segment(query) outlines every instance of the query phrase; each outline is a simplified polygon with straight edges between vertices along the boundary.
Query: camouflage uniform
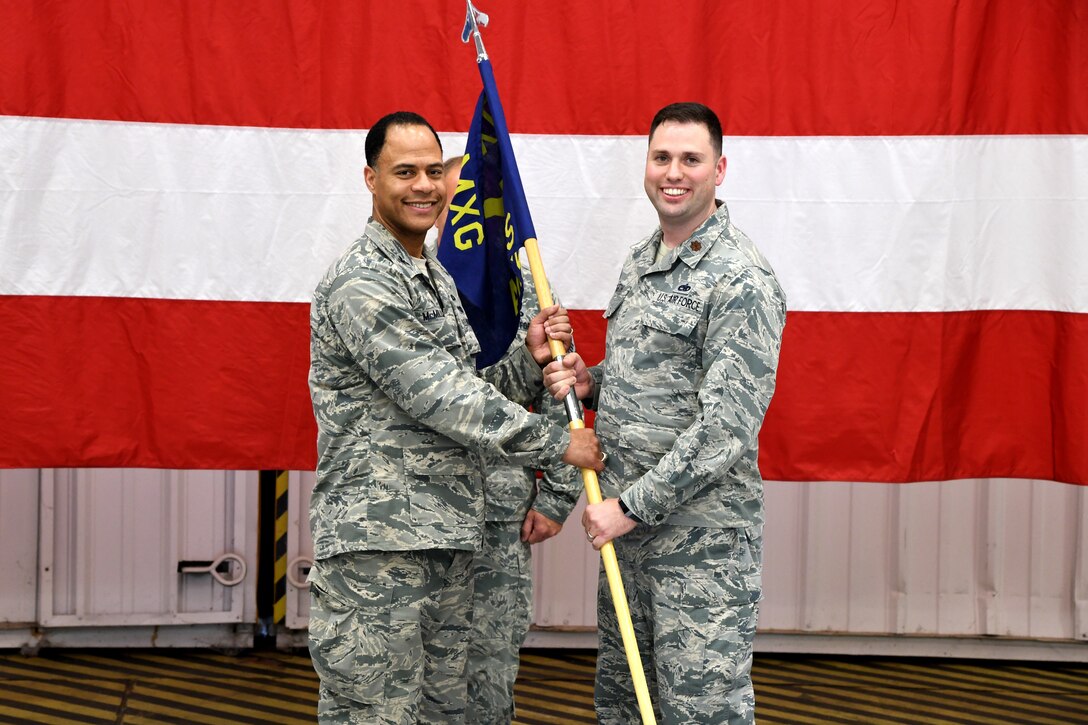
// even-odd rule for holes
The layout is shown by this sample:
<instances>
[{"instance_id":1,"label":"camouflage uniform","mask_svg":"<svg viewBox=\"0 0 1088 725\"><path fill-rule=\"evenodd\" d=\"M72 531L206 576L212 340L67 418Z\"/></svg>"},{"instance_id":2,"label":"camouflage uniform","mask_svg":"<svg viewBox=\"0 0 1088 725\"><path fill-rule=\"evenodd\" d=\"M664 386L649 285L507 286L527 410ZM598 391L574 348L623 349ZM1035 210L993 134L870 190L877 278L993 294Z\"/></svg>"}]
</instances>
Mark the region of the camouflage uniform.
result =
<instances>
[{"instance_id":1,"label":"camouflage uniform","mask_svg":"<svg viewBox=\"0 0 1088 725\"><path fill-rule=\"evenodd\" d=\"M479 545L483 512L481 451L504 456L517 465L550 466L559 463L569 441L567 432L507 399L526 405L541 390L540 369L525 349L490 369L491 377L504 383L504 395L477 375L472 360L479 347L457 298L454 283L428 249L425 273L380 223L371 220L364 235L332 266L316 289L312 306L310 389L319 430L317 480L309 507L315 562L311 572L310 650L321 681L319 715L321 722L460 722L464 719L466 644L472 595L471 552Z\"/></svg>"},{"instance_id":2,"label":"camouflage uniform","mask_svg":"<svg viewBox=\"0 0 1088 725\"><path fill-rule=\"evenodd\" d=\"M769 264L742 232L730 223L726 206L718 201L718 209L686 242L654 261L662 236L660 229L632 248L605 314L609 321L605 361L590 370L595 382L596 432L609 460L600 480L605 497L619 496L643 524L614 542L659 723L751 723L754 719L754 697L750 676L752 644L761 589L762 480L757 465L757 435L772 395L786 303ZM640 719L606 581L602 572L598 604L600 643L595 700L600 723L633 723Z\"/></svg>"},{"instance_id":3,"label":"camouflage uniform","mask_svg":"<svg viewBox=\"0 0 1088 725\"><path fill-rule=\"evenodd\" d=\"M466 722L481 725L510 722L514 714L513 691L520 661L519 652L531 623L532 587L530 546L520 540L520 528L530 508L562 524L575 505L583 487L578 470L565 464L545 472L538 494L535 470L510 465L498 458L486 455L485 522L482 543L474 562L474 612L468 653L468 705ZM523 346L529 320L539 312L539 303L531 276L526 272L519 332L507 354L514 354ZM567 422L563 404L542 391L532 406L562 425Z\"/></svg>"}]
</instances>

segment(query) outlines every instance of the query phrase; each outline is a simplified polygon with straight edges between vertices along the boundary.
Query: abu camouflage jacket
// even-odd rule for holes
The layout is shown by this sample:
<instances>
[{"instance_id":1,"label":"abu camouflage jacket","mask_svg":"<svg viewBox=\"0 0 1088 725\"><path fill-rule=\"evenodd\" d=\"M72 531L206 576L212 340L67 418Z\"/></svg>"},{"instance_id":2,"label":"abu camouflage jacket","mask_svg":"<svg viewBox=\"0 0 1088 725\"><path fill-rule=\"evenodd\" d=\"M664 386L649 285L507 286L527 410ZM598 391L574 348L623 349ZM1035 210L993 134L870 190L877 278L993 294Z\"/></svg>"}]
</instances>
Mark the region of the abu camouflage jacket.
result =
<instances>
[{"instance_id":1,"label":"abu camouflage jacket","mask_svg":"<svg viewBox=\"0 0 1088 725\"><path fill-rule=\"evenodd\" d=\"M608 320L605 360L590 370L595 379L596 432L609 461L600 479L604 496L619 496L641 520L648 523L716 527L760 526L763 522L762 481L757 464L757 436L775 387L775 376L786 309L784 295L768 262L741 231L731 224L726 206L720 202L717 211L687 240L655 263L661 229L634 246L623 267L617 287L604 313Z\"/></svg>"},{"instance_id":2,"label":"abu camouflage jacket","mask_svg":"<svg viewBox=\"0 0 1088 725\"><path fill-rule=\"evenodd\" d=\"M541 390L541 371L526 350L489 369L513 403L476 373L473 358L479 347L458 300L453 281L428 249L424 251L428 271L420 269L400 244L381 224L371 219L364 234L331 267L316 289L311 309L311 361L309 384L319 431L317 476L310 511L315 557L321 559L352 550L473 549L478 543L483 513L481 450L523 466L550 466L560 461L570 438L565 430L522 408Z\"/></svg>"}]
</instances>

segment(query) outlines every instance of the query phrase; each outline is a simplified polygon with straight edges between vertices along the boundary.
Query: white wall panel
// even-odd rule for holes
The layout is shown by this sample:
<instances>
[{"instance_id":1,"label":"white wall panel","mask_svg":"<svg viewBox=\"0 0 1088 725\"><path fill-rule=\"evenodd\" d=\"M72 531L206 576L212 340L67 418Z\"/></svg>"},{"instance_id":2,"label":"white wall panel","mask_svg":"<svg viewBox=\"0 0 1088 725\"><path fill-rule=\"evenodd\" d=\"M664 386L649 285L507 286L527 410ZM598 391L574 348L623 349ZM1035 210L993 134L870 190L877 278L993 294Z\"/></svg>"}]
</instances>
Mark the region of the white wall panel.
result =
<instances>
[{"instance_id":1,"label":"white wall panel","mask_svg":"<svg viewBox=\"0 0 1088 725\"><path fill-rule=\"evenodd\" d=\"M256 474L224 471L179 471L136 469L59 469L42 471L39 541L39 622L48 627L241 623L255 621L254 596L256 573ZM215 561L226 554L235 554L247 564L246 574L236 561L222 578L242 581L230 587L209 574L187 574L178 572L179 561Z\"/></svg>"},{"instance_id":2,"label":"white wall panel","mask_svg":"<svg viewBox=\"0 0 1088 725\"><path fill-rule=\"evenodd\" d=\"M1088 496L1082 490L1078 515L1077 532L1075 537L1073 574L1074 584L1074 620L1075 638L1079 640L1088 640Z\"/></svg>"},{"instance_id":3,"label":"white wall panel","mask_svg":"<svg viewBox=\"0 0 1088 725\"><path fill-rule=\"evenodd\" d=\"M760 629L766 636L820 634L864 636L909 635L914 641L985 637L1071 642L1088 640L1088 488L1050 482L996 479L907 484L767 482L764 589ZM232 624L252 622L256 563L256 473L90 469L77 471L0 470L0 623L55 628L125 626L125 632L161 624ZM584 541L580 524L581 503L558 537L534 548L534 624L550 632L592 632L596 625L595 599L599 556ZM312 551L307 515L313 472L290 474L288 629L304 630L309 612L303 571ZM175 569L178 559L212 560L229 551L242 553L250 567L245 583L231 590L208 577L179 575Z\"/></svg>"},{"instance_id":4,"label":"white wall panel","mask_svg":"<svg viewBox=\"0 0 1088 725\"><path fill-rule=\"evenodd\" d=\"M761 614L760 631L968 637L994 635L1013 638L1086 640L1083 621L1086 567L1084 545L1088 500L1083 487L1040 481L987 479L907 484L767 482L767 518L764 580L765 598Z\"/></svg>"},{"instance_id":5,"label":"white wall panel","mask_svg":"<svg viewBox=\"0 0 1088 725\"><path fill-rule=\"evenodd\" d=\"M980 595L978 578L975 574L981 561L978 538L979 520L977 501L979 488L986 485L976 481L951 481L937 487L939 498L934 516L937 525L938 605L938 632L950 634L981 631L977 608Z\"/></svg>"},{"instance_id":6,"label":"white wall panel","mask_svg":"<svg viewBox=\"0 0 1088 725\"><path fill-rule=\"evenodd\" d=\"M287 604L285 626L289 629L304 629L308 626L309 607L309 590L306 580L309 565L312 564L313 546L308 517L310 495L316 481L315 472L290 472L288 486L288 533L287 556L288 561L286 599Z\"/></svg>"},{"instance_id":7,"label":"white wall panel","mask_svg":"<svg viewBox=\"0 0 1088 725\"><path fill-rule=\"evenodd\" d=\"M36 623L37 560L38 551L39 470L35 469L16 469L12 470L0 470L0 624Z\"/></svg>"},{"instance_id":8,"label":"white wall panel","mask_svg":"<svg viewBox=\"0 0 1088 725\"><path fill-rule=\"evenodd\" d=\"M533 574L534 580L533 623L536 627L563 630L595 629L597 621L596 610L596 596L600 562L599 556L588 543L580 521L585 505L584 494L558 535L549 540L533 546Z\"/></svg>"},{"instance_id":9,"label":"white wall panel","mask_svg":"<svg viewBox=\"0 0 1088 725\"><path fill-rule=\"evenodd\" d=\"M802 628L807 630L820 629L834 631L845 629L849 624L849 608L843 606L846 594L850 591L851 571L843 563L849 560L851 548L849 519L851 501L848 490L837 487L827 490L823 496L804 496L804 504L810 515L803 520L804 543L801 561L804 566L802 573L803 590L801 601Z\"/></svg>"},{"instance_id":10,"label":"white wall panel","mask_svg":"<svg viewBox=\"0 0 1088 725\"><path fill-rule=\"evenodd\" d=\"M893 508L882 487L858 485L850 489L851 501L849 564L849 570L867 572L864 576L852 575L845 608L849 613L849 619L853 626L864 631L888 632L892 622L889 609L892 598L892 581L890 565L894 557L896 538L888 535Z\"/></svg>"}]
</instances>

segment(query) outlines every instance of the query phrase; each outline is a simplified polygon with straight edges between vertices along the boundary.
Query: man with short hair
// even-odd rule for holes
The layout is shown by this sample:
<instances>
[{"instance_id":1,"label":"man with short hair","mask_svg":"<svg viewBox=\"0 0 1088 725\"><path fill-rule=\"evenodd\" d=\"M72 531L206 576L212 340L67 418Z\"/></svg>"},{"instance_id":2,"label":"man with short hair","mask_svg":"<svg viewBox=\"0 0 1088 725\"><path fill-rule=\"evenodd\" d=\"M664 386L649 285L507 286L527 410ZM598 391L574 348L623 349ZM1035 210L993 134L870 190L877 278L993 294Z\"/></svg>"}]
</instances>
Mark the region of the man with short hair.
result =
<instances>
[{"instance_id":1,"label":"man with short hair","mask_svg":"<svg viewBox=\"0 0 1088 725\"><path fill-rule=\"evenodd\" d=\"M545 368L545 380L554 396L563 397L571 385L596 415L595 427L608 460L600 482L606 500L586 507L582 522L595 549L612 540L621 567L635 631L659 723L754 723L754 694L751 681L752 647L761 590L763 503L757 436L773 392L785 312L785 297L768 262L745 235L732 224L726 206L714 196L725 175L721 125L713 111L701 104L681 103L663 107L651 124L644 180L645 190L658 215L659 228L631 249L605 313L608 325L604 362L589 370L575 353ZM598 603L600 641L595 698L598 720L605 725L639 722L639 710L606 581L602 575Z\"/></svg>"},{"instance_id":2,"label":"man with short hair","mask_svg":"<svg viewBox=\"0 0 1088 725\"><path fill-rule=\"evenodd\" d=\"M369 723L464 722L466 690L465 667L472 592L472 552L479 544L484 507L480 450L521 465L550 466L560 462L600 468L596 437L571 433L513 402L528 402L541 389L540 368L549 359L548 338L569 340L569 321L560 307L548 308L530 322L524 347L487 378L504 381L503 393L476 374L473 358L479 348L448 275L423 243L445 201L440 140L430 125L416 113L398 112L379 119L367 135L365 181L373 196L373 215L363 235L331 267L315 291L311 312L310 390L319 430L317 480L309 506L315 559L311 574L310 652L321 683L318 716L322 723Z\"/></svg>"},{"instance_id":3,"label":"man with short hair","mask_svg":"<svg viewBox=\"0 0 1088 725\"><path fill-rule=\"evenodd\" d=\"M546 469L538 485L535 469L516 466L492 456L485 456L485 521L481 545L474 558L474 606L468 653L468 700L466 722L482 725L508 725L514 717L514 687L520 663L520 649L531 626L533 589L530 546L556 536L583 491L579 471L567 465ZM531 320L540 310L532 275L525 272L518 332L506 354L518 355ZM444 164L447 205L435 224L441 242L449 204L456 191L464 157L449 157ZM565 408L542 388L531 407L561 425L566 422Z\"/></svg>"}]
</instances>

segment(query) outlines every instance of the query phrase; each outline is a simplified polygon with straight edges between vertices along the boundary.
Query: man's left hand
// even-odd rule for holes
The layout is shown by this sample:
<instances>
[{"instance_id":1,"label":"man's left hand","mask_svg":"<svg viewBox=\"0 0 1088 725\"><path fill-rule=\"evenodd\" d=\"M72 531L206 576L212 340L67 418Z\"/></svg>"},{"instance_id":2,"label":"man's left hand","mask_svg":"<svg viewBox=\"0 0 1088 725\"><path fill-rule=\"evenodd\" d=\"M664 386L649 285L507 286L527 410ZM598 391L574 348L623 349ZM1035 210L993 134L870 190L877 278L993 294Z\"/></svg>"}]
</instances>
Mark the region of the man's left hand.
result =
<instances>
[{"instance_id":1,"label":"man's left hand","mask_svg":"<svg viewBox=\"0 0 1088 725\"><path fill-rule=\"evenodd\" d=\"M587 537L594 549L599 551L606 543L627 533L636 527L636 522L625 515L620 507L618 498L610 498L596 504L587 504L582 516L582 524L586 531Z\"/></svg>"},{"instance_id":2,"label":"man's left hand","mask_svg":"<svg viewBox=\"0 0 1088 725\"><path fill-rule=\"evenodd\" d=\"M526 543L531 544L539 543L555 536L561 531L562 524L551 519L535 510L531 509L526 515L521 528L521 540Z\"/></svg>"}]
</instances>

